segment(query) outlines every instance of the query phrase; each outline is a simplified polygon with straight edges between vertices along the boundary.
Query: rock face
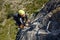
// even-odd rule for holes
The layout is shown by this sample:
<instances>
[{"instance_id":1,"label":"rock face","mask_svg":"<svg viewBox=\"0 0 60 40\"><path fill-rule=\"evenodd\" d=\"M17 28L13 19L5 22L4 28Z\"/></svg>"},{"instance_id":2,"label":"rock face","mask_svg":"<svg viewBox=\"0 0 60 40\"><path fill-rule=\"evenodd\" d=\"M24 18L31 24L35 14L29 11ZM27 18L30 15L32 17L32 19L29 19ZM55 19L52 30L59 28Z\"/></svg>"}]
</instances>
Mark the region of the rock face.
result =
<instances>
[{"instance_id":1,"label":"rock face","mask_svg":"<svg viewBox=\"0 0 60 40\"><path fill-rule=\"evenodd\" d=\"M56 8L60 7L60 0L50 0L49 2L46 3L46 5L38 13L37 15L36 18L39 18L32 23L32 28L31 28L32 30L30 30L30 28L26 32L25 31L22 32L21 36L23 35L22 39L20 39L20 36L19 36L19 39L18 39L18 36L16 37L17 38L16 40L18 39L18 40L60 40L60 10L55 11L55 13L52 12L57 9ZM52 16L49 13L51 13L52 14ZM49 14L48 16L45 15ZM51 16L50 18L49 16ZM45 19L47 19L46 21ZM19 30L20 33L19 34L21 33ZM25 33L23 33L23 32L25 32ZM50 24L49 21L50 21ZM38 25L39 22L39 25ZM45 18L45 17L47 17ZM36 22L38 22L36 23ZM31 27L31 25L30 26ZM42 16L41 16L42 15ZM43 21L44 20L44 21ZM35 23L35 24L34 23ZM24 34L24 35L23 35Z\"/></svg>"}]
</instances>

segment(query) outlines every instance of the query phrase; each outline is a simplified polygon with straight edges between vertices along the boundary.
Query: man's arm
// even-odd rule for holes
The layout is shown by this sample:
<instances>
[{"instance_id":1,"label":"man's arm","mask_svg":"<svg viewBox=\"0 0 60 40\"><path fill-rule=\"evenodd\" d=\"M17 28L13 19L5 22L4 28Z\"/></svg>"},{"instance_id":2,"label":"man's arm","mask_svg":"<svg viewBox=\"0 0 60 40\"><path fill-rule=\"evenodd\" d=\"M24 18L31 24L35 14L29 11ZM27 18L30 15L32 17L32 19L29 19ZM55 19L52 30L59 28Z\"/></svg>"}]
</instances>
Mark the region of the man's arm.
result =
<instances>
[{"instance_id":1,"label":"man's arm","mask_svg":"<svg viewBox=\"0 0 60 40\"><path fill-rule=\"evenodd\" d=\"M22 29L24 28L25 24L22 19L21 17L20 19L19 19L21 23L19 27Z\"/></svg>"},{"instance_id":2,"label":"man's arm","mask_svg":"<svg viewBox=\"0 0 60 40\"><path fill-rule=\"evenodd\" d=\"M22 25L23 23L22 18L20 18L20 21Z\"/></svg>"}]
</instances>

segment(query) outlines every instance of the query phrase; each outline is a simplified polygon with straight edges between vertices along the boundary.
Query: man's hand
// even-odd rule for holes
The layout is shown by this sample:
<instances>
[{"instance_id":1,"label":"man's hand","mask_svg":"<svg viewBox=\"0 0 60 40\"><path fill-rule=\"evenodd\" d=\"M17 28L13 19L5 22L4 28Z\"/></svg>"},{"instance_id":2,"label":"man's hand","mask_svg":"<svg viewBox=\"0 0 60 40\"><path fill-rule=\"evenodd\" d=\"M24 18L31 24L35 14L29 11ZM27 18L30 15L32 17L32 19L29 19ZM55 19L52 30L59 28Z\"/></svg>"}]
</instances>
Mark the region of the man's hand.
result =
<instances>
[{"instance_id":1,"label":"man's hand","mask_svg":"<svg viewBox=\"0 0 60 40\"><path fill-rule=\"evenodd\" d=\"M24 25L21 24L20 27L22 30L24 27Z\"/></svg>"},{"instance_id":2,"label":"man's hand","mask_svg":"<svg viewBox=\"0 0 60 40\"><path fill-rule=\"evenodd\" d=\"M26 26L27 27L30 25L27 23Z\"/></svg>"},{"instance_id":3,"label":"man's hand","mask_svg":"<svg viewBox=\"0 0 60 40\"><path fill-rule=\"evenodd\" d=\"M30 20L26 21L29 22L30 22Z\"/></svg>"}]
</instances>

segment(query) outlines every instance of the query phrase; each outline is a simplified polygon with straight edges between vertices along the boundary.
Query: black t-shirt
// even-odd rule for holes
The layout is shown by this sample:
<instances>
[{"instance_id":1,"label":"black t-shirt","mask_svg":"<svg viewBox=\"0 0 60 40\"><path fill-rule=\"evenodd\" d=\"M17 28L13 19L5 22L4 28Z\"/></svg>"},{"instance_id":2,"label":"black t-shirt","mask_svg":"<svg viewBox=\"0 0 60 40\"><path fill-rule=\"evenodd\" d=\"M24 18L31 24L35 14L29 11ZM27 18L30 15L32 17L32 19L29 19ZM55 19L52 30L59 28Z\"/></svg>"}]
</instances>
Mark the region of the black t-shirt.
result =
<instances>
[{"instance_id":1,"label":"black t-shirt","mask_svg":"<svg viewBox=\"0 0 60 40\"><path fill-rule=\"evenodd\" d=\"M14 17L13 15L15 22L16 20L16 23L19 27L21 24L25 25L25 24L28 19L27 15L24 17L22 17L18 14L14 14Z\"/></svg>"}]
</instances>

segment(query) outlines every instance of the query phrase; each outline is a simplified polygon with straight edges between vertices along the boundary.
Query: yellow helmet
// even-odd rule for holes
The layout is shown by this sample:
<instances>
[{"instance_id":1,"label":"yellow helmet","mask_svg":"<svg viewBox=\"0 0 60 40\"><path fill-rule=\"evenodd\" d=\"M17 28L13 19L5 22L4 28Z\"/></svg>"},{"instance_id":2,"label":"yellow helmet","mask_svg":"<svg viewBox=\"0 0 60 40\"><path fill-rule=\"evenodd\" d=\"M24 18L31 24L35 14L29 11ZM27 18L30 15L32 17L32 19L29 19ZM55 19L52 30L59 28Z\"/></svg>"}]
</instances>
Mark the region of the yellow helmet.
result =
<instances>
[{"instance_id":1,"label":"yellow helmet","mask_svg":"<svg viewBox=\"0 0 60 40\"><path fill-rule=\"evenodd\" d=\"M20 10L17 12L21 15L25 14L25 11L21 10Z\"/></svg>"}]
</instances>

